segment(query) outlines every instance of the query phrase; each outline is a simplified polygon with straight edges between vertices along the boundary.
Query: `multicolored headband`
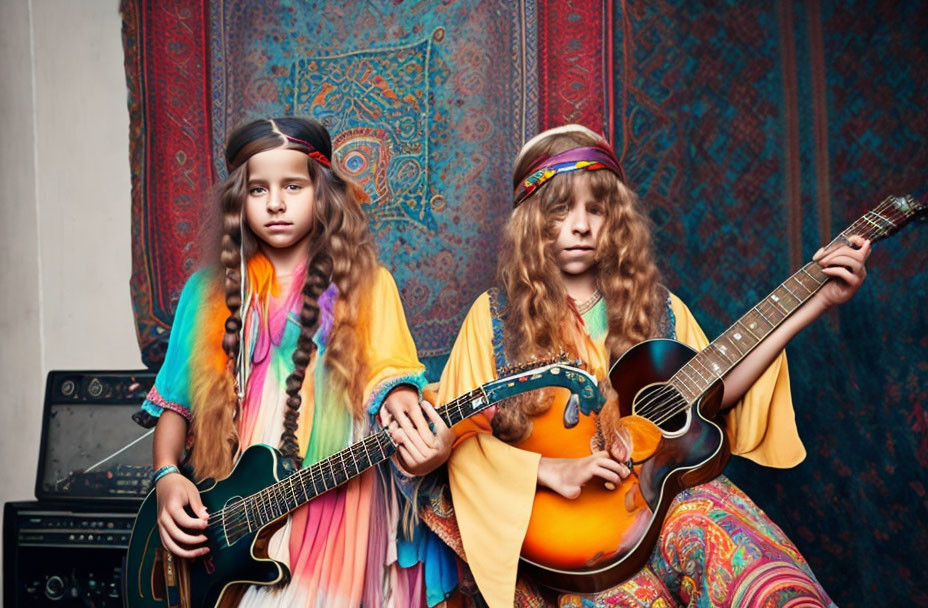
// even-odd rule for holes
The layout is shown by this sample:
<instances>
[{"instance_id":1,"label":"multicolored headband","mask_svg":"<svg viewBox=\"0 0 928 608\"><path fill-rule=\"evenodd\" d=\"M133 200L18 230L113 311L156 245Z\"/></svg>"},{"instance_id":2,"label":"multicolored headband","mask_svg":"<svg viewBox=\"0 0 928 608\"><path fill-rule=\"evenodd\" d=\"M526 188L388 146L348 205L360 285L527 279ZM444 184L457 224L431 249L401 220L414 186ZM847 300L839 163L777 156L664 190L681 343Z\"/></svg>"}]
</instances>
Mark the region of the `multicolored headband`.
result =
<instances>
[{"instance_id":1,"label":"multicolored headband","mask_svg":"<svg viewBox=\"0 0 928 608\"><path fill-rule=\"evenodd\" d=\"M616 174L621 181L625 181L624 173L614 153L607 145L603 144L595 147L580 147L539 159L527 170L528 176L519 182L514 195L513 208L517 207L556 175L582 170L590 171L603 170L609 170Z\"/></svg>"},{"instance_id":2,"label":"multicolored headband","mask_svg":"<svg viewBox=\"0 0 928 608\"><path fill-rule=\"evenodd\" d=\"M327 168L331 168L331 161L322 153L315 149L315 147L308 142L303 140L281 132L281 134L289 141L306 147L308 150L307 155Z\"/></svg>"}]
</instances>

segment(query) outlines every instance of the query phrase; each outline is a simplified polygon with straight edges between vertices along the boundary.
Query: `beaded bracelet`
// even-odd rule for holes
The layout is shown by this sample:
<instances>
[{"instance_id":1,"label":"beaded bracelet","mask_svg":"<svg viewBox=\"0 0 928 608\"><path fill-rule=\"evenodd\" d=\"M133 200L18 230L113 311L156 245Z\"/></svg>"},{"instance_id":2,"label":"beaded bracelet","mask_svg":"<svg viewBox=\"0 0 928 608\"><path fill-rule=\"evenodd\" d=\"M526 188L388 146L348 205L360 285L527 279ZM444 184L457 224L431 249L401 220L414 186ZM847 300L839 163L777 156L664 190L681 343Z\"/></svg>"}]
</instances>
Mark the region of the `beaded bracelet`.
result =
<instances>
[{"instance_id":1,"label":"beaded bracelet","mask_svg":"<svg viewBox=\"0 0 928 608\"><path fill-rule=\"evenodd\" d=\"M153 473L152 480L152 485L154 485L163 477L169 474L174 473L181 473L177 466L173 465L168 465L159 468Z\"/></svg>"}]
</instances>

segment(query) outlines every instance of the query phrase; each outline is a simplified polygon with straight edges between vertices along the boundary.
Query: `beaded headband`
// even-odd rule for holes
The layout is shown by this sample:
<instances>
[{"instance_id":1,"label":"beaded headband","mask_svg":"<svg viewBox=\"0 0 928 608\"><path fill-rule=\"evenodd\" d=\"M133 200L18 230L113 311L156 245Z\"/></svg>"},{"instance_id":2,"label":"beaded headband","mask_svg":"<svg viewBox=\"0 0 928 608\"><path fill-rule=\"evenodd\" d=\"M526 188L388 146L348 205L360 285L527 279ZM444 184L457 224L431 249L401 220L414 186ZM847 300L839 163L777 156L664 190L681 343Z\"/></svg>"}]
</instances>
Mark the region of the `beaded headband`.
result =
<instances>
[{"instance_id":1,"label":"beaded headband","mask_svg":"<svg viewBox=\"0 0 928 608\"><path fill-rule=\"evenodd\" d=\"M513 202L513 208L517 207L556 175L582 170L590 171L603 170L609 170L616 174L621 181L625 181L624 173L614 153L604 142L600 146L575 148L548 157L544 157L535 162L527 171L528 175L520 181L515 191Z\"/></svg>"}]
</instances>

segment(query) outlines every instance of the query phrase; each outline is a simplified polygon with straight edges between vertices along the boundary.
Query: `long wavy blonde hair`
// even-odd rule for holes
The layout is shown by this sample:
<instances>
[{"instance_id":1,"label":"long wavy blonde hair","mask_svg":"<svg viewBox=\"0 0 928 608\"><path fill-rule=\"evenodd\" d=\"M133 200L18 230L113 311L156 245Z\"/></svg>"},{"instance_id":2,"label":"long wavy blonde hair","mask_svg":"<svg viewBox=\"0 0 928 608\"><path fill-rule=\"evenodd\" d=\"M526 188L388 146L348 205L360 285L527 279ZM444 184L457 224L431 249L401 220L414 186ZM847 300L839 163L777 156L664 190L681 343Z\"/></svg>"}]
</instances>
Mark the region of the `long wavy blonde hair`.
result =
<instances>
[{"instance_id":1,"label":"long wavy blonde hair","mask_svg":"<svg viewBox=\"0 0 928 608\"><path fill-rule=\"evenodd\" d=\"M558 233L557 222L564 217L577 180L588 180L592 196L603 203L605 214L596 249L597 284L606 303L608 326L606 347L611 358L616 359L631 346L655 335L664 300L652 249L650 224L635 194L610 170L572 172L556 176L513 210L503 232L498 265L498 281L508 300L508 310L503 322L504 343L508 361L519 362L563 351L576 356L577 350L571 332L565 331L573 311L555 258L554 245ZM603 139L581 125L568 125L541 133L523 146L514 166L513 189L524 179L530 167L540 159L580 147L594 147ZM495 435L506 441L519 442L531 433L531 417L550 408L550 402L538 395L531 395L500 407L492 422Z\"/></svg>"},{"instance_id":2,"label":"long wavy blonde hair","mask_svg":"<svg viewBox=\"0 0 928 608\"><path fill-rule=\"evenodd\" d=\"M361 286L369 283L376 268L376 256L367 221L360 203L366 196L359 186L343 177L336 167L328 167L312 157L331 159L332 149L329 134L319 121L289 117L254 121L239 128L230 135L226 148L226 160L230 175L216 187L221 229L219 260L224 271L223 286L228 313L221 345L229 359L225 372L220 378L203 379L194 386L195 413L192 426L194 441L191 459L198 477L208 476L219 477L230 470L237 447L235 416L237 401L233 388L235 364L241 345L240 331L242 326L241 271L242 254L248 259L258 251L258 239L242 219L248 184L247 160L258 153L277 148L293 149L307 153L307 166L315 197L313 222L302 294L301 329L293 356L294 367L286 382L287 398L281 449L284 456L294 459L299 455L296 434L301 402L300 390L314 349L312 338L319 321L318 298L331 282L338 287L337 313L323 360L336 393L345 394L354 417L363 417L363 380L366 376L366 362L356 331Z\"/></svg>"}]
</instances>

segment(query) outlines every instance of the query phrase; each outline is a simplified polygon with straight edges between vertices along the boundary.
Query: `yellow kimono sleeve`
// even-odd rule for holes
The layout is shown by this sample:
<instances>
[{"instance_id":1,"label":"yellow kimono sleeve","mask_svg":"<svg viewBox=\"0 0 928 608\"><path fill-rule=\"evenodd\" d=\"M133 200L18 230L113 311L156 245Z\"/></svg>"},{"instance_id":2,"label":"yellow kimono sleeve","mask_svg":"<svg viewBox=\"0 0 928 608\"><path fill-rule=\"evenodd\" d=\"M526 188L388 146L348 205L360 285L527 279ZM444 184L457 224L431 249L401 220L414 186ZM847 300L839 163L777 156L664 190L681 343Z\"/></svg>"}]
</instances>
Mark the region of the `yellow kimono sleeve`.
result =
<instances>
[{"instance_id":1,"label":"yellow kimono sleeve","mask_svg":"<svg viewBox=\"0 0 928 608\"><path fill-rule=\"evenodd\" d=\"M375 272L372 283L359 304L358 330L363 342L368 369L368 378L364 388L364 402L369 413L374 414L378 412L385 397L392 389L401 384L415 385L421 391L425 385L424 366L418 359L415 344L409 330L396 284L390 272L381 266Z\"/></svg>"},{"instance_id":2,"label":"yellow kimono sleeve","mask_svg":"<svg viewBox=\"0 0 928 608\"><path fill-rule=\"evenodd\" d=\"M731 445L732 453L749 459L761 465L779 468L787 468L797 465L805 458L806 451L799 437L790 391L789 377L785 351L783 351L762 374L737 404L725 414L726 430ZM709 342L689 310L679 298L671 293L671 306L676 319L675 328L678 340L698 350L705 348Z\"/></svg>"},{"instance_id":3,"label":"yellow kimono sleeve","mask_svg":"<svg viewBox=\"0 0 928 608\"><path fill-rule=\"evenodd\" d=\"M458 440L448 462L449 479L455 512L467 561L482 595L491 608L508 608L513 606L519 555L531 513L537 482L537 471L540 455L510 446L492 435L488 416L480 414L461 423L454 428ZM439 402L443 404L461 394L494 379L496 375L492 344L492 324L487 293L476 300L462 326L442 375L439 390Z\"/></svg>"}]
</instances>

